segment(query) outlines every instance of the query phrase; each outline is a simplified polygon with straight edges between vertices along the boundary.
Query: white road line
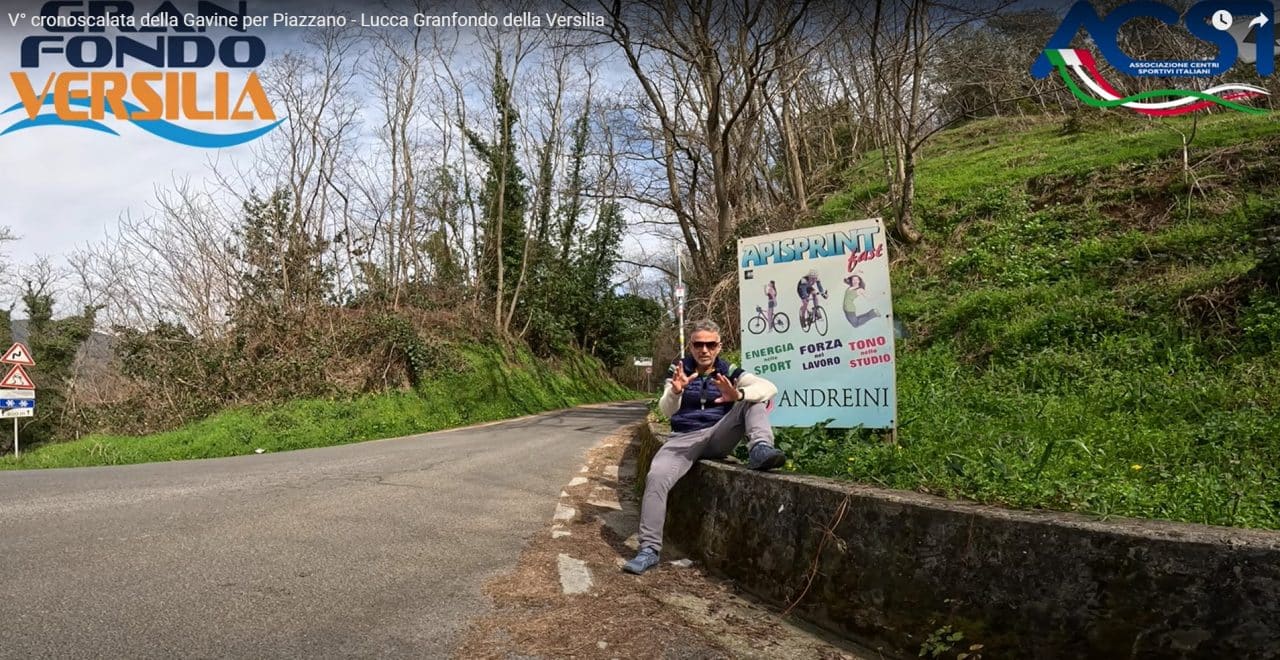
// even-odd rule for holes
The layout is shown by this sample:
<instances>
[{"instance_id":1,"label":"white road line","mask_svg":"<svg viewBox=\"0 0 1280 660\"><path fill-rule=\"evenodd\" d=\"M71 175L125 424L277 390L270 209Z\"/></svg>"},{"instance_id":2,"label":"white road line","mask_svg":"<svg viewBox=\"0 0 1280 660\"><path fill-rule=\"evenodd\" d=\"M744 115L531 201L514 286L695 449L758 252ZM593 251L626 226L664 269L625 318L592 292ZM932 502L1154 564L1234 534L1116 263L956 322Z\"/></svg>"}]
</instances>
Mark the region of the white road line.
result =
<instances>
[{"instance_id":1,"label":"white road line","mask_svg":"<svg viewBox=\"0 0 1280 660\"><path fill-rule=\"evenodd\" d=\"M584 561L576 559L562 553L558 555L558 565L563 594L578 594L588 592L592 586L592 579Z\"/></svg>"}]
</instances>

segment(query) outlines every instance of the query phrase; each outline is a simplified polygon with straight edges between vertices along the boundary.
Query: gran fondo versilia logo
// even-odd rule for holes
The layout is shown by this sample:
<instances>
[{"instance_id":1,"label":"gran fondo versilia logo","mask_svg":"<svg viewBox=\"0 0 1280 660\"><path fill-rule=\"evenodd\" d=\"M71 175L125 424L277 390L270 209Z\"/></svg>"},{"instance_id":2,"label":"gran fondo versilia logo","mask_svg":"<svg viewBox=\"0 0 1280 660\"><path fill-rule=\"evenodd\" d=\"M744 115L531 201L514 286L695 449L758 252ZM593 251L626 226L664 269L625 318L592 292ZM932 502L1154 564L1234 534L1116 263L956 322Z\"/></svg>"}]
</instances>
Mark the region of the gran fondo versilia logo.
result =
<instances>
[{"instance_id":1,"label":"gran fondo versilia logo","mask_svg":"<svg viewBox=\"0 0 1280 660\"><path fill-rule=\"evenodd\" d=\"M20 101L0 111L0 117L18 117L0 135L47 126L72 126L114 135L124 122L161 138L192 147L214 148L234 146L262 137L284 120L277 118L255 70L267 57L263 39L247 33L247 28L261 24L247 12L246 1L232 7L201 0L186 12L167 0L152 9L138 11L130 1L56 0L42 4L38 13L10 11L6 17L11 27L35 28L36 32L20 40L19 69L8 74ZM217 128L248 120L270 123L244 132L221 132ZM231 70L248 74L233 76Z\"/></svg>"}]
</instances>

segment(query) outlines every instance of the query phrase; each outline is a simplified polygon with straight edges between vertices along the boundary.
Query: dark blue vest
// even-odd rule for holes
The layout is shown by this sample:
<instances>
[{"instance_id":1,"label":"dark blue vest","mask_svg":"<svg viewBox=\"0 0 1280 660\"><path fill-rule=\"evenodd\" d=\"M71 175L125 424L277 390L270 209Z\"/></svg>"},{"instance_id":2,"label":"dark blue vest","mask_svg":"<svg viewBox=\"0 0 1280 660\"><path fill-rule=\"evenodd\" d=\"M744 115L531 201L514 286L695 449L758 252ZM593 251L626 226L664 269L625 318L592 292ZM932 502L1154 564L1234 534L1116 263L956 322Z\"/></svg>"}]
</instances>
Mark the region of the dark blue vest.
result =
<instances>
[{"instance_id":1,"label":"dark blue vest","mask_svg":"<svg viewBox=\"0 0 1280 660\"><path fill-rule=\"evenodd\" d=\"M692 375L681 396L680 408L671 419L672 431L679 433L700 430L714 426L733 406L733 402L714 403L722 394L714 379L717 372L726 375L736 387L739 376L743 373L742 369L733 367L723 360L717 358L714 372L704 376ZM684 357L683 364L684 374L696 373L697 368L696 361L691 357ZM674 376L674 368L669 369L668 377Z\"/></svg>"}]
</instances>

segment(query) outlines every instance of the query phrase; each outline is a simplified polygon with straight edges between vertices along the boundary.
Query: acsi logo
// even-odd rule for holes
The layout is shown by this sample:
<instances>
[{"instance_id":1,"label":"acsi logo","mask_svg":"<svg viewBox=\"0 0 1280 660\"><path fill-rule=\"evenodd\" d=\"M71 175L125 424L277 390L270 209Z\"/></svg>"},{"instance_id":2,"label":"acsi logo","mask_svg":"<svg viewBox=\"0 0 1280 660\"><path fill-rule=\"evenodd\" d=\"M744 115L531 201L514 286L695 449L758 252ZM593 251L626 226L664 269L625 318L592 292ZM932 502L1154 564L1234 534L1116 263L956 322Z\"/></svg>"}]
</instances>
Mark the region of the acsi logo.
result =
<instances>
[{"instance_id":1,"label":"acsi logo","mask_svg":"<svg viewBox=\"0 0 1280 660\"><path fill-rule=\"evenodd\" d=\"M1124 4L1101 17L1089 2L1078 2L1072 7L1031 68L1033 77L1041 80L1056 71L1077 98L1094 108L1124 107L1146 115L1165 116L1185 114L1217 105L1253 114L1266 114L1264 110L1239 103L1268 95L1267 90L1253 85L1239 84L1220 84L1201 90L1161 89L1125 96L1101 75L1092 56L1087 50L1071 48L1071 42L1082 29L1088 35L1108 64L1121 73L1137 77L1212 77L1224 74L1239 61L1254 65L1259 76L1271 76L1275 66L1276 42L1274 31L1274 8L1270 2L1245 0L1235 1L1207 0L1193 5L1184 18L1174 9L1162 3L1143 0ZM1217 47L1217 56L1212 59L1135 60L1127 55L1118 44L1119 31L1129 22L1141 18L1153 19L1168 25L1183 25L1191 36Z\"/></svg>"},{"instance_id":2,"label":"acsi logo","mask_svg":"<svg viewBox=\"0 0 1280 660\"><path fill-rule=\"evenodd\" d=\"M200 0L194 12L182 13L167 0L150 12L136 15L131 2L115 0L57 0L44 4L39 15L30 17L31 25L47 32L24 38L20 47L20 70L8 74L20 101L0 113L23 112L26 117L7 127L0 135L41 126L72 126L118 135L104 120L125 121L164 139L190 146L212 148L233 146L255 140L280 124L254 69L265 61L266 47L259 37L244 34L248 13L243 0L235 10ZM274 122L245 132L225 133L198 131L172 122L179 120L218 122L254 120ZM70 69L51 73L42 80L26 71L48 64L52 58ZM211 28L232 29L231 35L216 39L205 33ZM143 69L126 74L122 69L127 65L142 65ZM230 71L246 72L235 84ZM202 71L216 65L228 70ZM40 112L51 105L53 112ZM103 34L109 27L115 34Z\"/></svg>"}]
</instances>

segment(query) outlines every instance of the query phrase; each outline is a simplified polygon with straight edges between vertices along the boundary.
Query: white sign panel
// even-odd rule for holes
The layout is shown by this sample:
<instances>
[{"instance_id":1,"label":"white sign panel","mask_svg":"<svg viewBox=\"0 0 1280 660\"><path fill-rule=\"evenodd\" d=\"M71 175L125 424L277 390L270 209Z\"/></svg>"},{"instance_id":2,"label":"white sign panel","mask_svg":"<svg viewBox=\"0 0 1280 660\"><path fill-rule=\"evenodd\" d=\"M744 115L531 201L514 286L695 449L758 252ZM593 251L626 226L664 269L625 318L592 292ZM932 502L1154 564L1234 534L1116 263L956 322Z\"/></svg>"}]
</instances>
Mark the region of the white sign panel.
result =
<instances>
[{"instance_id":1,"label":"white sign panel","mask_svg":"<svg viewBox=\"0 0 1280 660\"><path fill-rule=\"evenodd\" d=\"M810 228L739 240L738 255L743 366L779 386L771 421L776 426L809 426L830 419L832 428L896 428L896 382L892 302L884 226L879 218Z\"/></svg>"}]
</instances>

